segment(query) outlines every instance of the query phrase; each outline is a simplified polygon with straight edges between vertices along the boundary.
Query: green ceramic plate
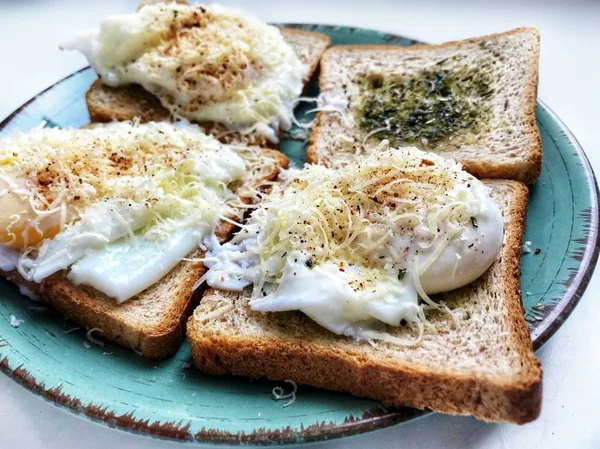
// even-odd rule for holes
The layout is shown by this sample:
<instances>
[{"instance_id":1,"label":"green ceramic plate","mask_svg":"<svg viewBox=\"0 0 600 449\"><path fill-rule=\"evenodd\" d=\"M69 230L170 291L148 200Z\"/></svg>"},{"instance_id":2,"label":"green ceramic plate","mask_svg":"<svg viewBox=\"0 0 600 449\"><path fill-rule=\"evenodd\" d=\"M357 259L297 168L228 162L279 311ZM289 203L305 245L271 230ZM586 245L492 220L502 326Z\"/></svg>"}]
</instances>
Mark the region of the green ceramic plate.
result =
<instances>
[{"instance_id":1,"label":"green ceramic plate","mask_svg":"<svg viewBox=\"0 0 600 449\"><path fill-rule=\"evenodd\" d=\"M174 358L161 363L149 362L127 349L114 345L84 347L85 330L70 330L76 326L51 310L43 310L20 294L17 288L2 280L0 284L0 366L4 373L44 398L83 416L121 429L173 439L235 443L294 443L326 439L359 433L402 422L425 414L411 409L384 409L377 402L300 386L296 403L286 408L271 398L275 383L242 379L205 377L186 367L191 358L189 345L185 343ZM578 143L556 116L543 103L538 103L537 118L542 137L544 158L542 175L531 191L526 239L531 241L532 252L522 258L522 284L526 314L535 348L539 348L557 329L573 309L587 285L598 255L598 194L593 172ZM83 94L96 77L90 68L73 74L30 100L4 121L0 127L0 135L28 130L46 120L46 126L79 127L89 121ZM405 38L363 29L316 25L288 25L329 34L334 44L367 43L409 45L416 42ZM305 150L302 142L286 140L281 147L296 163L304 162ZM17 327L10 326L11 315L24 321ZM316 83L311 93L317 93Z\"/></svg>"}]
</instances>

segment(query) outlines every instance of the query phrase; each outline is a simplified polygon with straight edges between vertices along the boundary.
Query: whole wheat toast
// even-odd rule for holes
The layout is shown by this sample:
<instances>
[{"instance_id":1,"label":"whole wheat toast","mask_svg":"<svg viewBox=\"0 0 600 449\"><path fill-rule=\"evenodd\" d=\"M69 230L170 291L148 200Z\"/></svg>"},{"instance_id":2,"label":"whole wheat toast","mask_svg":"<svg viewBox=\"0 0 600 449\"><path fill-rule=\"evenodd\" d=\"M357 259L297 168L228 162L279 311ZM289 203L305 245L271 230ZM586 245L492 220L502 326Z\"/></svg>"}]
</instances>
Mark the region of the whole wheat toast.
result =
<instances>
[{"instance_id":1,"label":"whole wheat toast","mask_svg":"<svg viewBox=\"0 0 600 449\"><path fill-rule=\"evenodd\" d=\"M137 117L143 122L148 121L159 121L168 119L170 115L169 111L163 107L158 99L138 85L115 88L104 85L98 78L92 85L86 93L86 101L91 120L95 122L108 122L114 120L130 120ZM309 66L309 71L305 81L305 85L309 82L318 67L321 56L330 43L330 38L326 34L281 27L280 30L286 42L290 45L301 61ZM203 126L213 134L226 142L235 142L240 138L235 134L228 134L223 125L203 123ZM257 138L250 143L266 146L267 142Z\"/></svg>"},{"instance_id":2,"label":"whole wheat toast","mask_svg":"<svg viewBox=\"0 0 600 449\"><path fill-rule=\"evenodd\" d=\"M479 129L465 128L433 143L423 139L407 142L426 151L433 151L462 163L466 170L480 178L514 179L527 183L533 183L540 174L542 157L540 137L535 118L538 77L539 32L532 28L520 28L508 32L439 45L419 45L406 47L386 45L342 45L332 47L323 54L319 83L321 94L338 102L346 100L347 106L340 112L318 111L308 150L308 162L330 165L352 160L357 153L372 151L386 134L380 131L369 137L366 129L361 129L360 111L363 94L359 83L360 77L387 77L400 79L429 72L435 74L443 70L451 73L486 66L491 80L483 80L489 88L480 101L486 111L486 121ZM394 143L402 146L402 136L409 132L411 124L407 121L396 131L399 141ZM417 122L428 111L416 110L409 117Z\"/></svg>"},{"instance_id":3,"label":"whole wheat toast","mask_svg":"<svg viewBox=\"0 0 600 449\"><path fill-rule=\"evenodd\" d=\"M252 311L247 304L249 293L224 292L212 289L206 292L200 305L188 321L187 335L190 342L195 366L202 372L213 375L229 374L276 380L287 380L375 399L392 406L407 406L459 415L472 415L485 421L504 421L522 424L533 420L539 415L542 395L542 372L540 363L533 352L528 330L523 317L520 286L520 258L528 195L527 187L516 181L486 180L493 198L499 205L505 218L505 234L502 248L491 268L475 282L457 290L433 297L445 301L450 308L461 307L466 310L455 326L448 314L439 312L429 313L423 341L415 347L400 346L378 341L374 346L330 333L300 312L262 313ZM406 326L389 329L393 336L406 337L415 332Z\"/></svg>"},{"instance_id":4,"label":"whole wheat toast","mask_svg":"<svg viewBox=\"0 0 600 449\"><path fill-rule=\"evenodd\" d=\"M141 352L146 359L160 360L172 355L177 351L185 336L185 322L200 298L194 298L193 285L205 272L205 266L200 262L182 261L157 283L130 299L120 304L92 287L83 285L75 286L66 277L66 272L60 272L37 284L25 281L16 271L7 273L0 271L0 275L19 285L25 285L39 297L40 301L49 303L66 316L84 327L98 329L95 335L113 341ZM244 192L246 187L251 190L260 189L262 184L276 179L281 168L288 168L288 158L276 150L264 149L265 166L261 168L261 178L254 177L252 185L240 185L236 192ZM231 222L221 221L215 232L221 242L228 240L236 228ZM203 257L203 251L199 249L187 257L191 259ZM243 195L242 200L249 202L249 196Z\"/></svg>"}]
</instances>

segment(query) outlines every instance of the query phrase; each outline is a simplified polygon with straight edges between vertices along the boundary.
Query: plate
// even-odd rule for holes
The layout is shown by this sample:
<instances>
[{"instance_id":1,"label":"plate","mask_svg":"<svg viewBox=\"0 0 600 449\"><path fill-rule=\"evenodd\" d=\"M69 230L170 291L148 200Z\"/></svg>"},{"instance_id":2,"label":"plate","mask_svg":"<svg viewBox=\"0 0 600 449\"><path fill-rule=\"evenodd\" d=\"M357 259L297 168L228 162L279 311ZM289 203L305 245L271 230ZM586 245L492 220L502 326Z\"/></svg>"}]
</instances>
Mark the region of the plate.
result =
<instances>
[{"instance_id":1,"label":"plate","mask_svg":"<svg viewBox=\"0 0 600 449\"><path fill-rule=\"evenodd\" d=\"M288 407L272 399L272 389L280 383L242 379L205 377L190 367L190 348L186 341L174 357L161 363L148 362L131 350L110 343L103 347L87 344L86 333L51 309L44 309L19 294L19 290L5 281L0 281L0 369L16 381L44 398L83 416L121 429L165 438L213 443L297 443L328 439L360 433L410 420L428 413L409 409L385 409L378 402L301 386L294 404ZM577 303L588 283L598 256L598 190L591 167L583 151L573 136L547 106L538 101L537 119L543 142L543 168L541 177L531 188L526 240L531 242L531 252L522 257L522 284L525 313L535 348L539 348L561 325ZM24 104L0 125L0 135L29 130L43 122L45 126L78 127L90 122L83 95L95 78L93 70L86 68L62 80ZM335 44L364 43L410 45L417 42L399 36L363 29L323 25L285 24L292 27L327 33ZM287 138L281 148L298 164L305 160L304 142ZM17 327L11 327L11 316L24 321ZM310 94L317 94L317 85L313 83Z\"/></svg>"}]
</instances>

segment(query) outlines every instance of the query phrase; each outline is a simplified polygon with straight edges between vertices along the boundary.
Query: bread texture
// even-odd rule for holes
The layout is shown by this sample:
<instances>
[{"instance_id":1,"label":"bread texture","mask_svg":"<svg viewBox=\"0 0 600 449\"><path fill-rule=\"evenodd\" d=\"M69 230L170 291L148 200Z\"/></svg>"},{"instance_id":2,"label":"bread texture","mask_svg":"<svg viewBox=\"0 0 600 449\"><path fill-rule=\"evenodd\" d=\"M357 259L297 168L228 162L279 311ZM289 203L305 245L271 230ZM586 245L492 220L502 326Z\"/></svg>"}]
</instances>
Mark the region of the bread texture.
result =
<instances>
[{"instance_id":1,"label":"bread texture","mask_svg":"<svg viewBox=\"0 0 600 449\"><path fill-rule=\"evenodd\" d=\"M0 272L0 274L20 286L25 286L38 295L41 301L50 304L66 316L84 327L98 329L94 335L110 340L140 352L146 359L161 360L174 354L180 346L185 336L185 322L198 302L199 296L194 296L193 285L206 272L202 262L182 261L160 281L134 297L120 304L94 288L83 285L75 286L66 277L66 272L60 272L38 284L27 282L16 272ZM280 169L288 167L288 159L279 151L264 149L265 165L262 178L254 178L254 185L240 186L237 191L243 192L245 187L252 189L260 188L261 184L276 179ZM236 228L231 222L221 221L215 231L218 238L223 242L229 239ZM199 249L187 257L191 259L203 257L203 252ZM246 201L251 201L243 196Z\"/></svg>"},{"instance_id":2,"label":"bread texture","mask_svg":"<svg viewBox=\"0 0 600 449\"><path fill-rule=\"evenodd\" d=\"M100 79L97 78L86 93L85 98L88 109L92 122L109 122L115 120L120 121L131 120L138 117L141 122L158 121L163 121L168 119L170 114L161 104L159 100L154 96L146 91L141 86L135 85L131 85L126 87L114 88L104 85Z\"/></svg>"},{"instance_id":3,"label":"bread texture","mask_svg":"<svg viewBox=\"0 0 600 449\"><path fill-rule=\"evenodd\" d=\"M308 161L333 166L350 161L358 154L373 151L381 140L381 133L375 133L369 138L366 129L361 129L360 110L363 93L357 80L362 76L376 76L397 77L416 76L426 70L434 73L443 69L451 73L468 68L477 70L485 64L492 80L489 86L491 93L481 100L491 116L481 129L466 128L433 143L422 139L408 143L426 151L434 151L446 158L454 159L462 163L467 171L480 178L514 179L527 183L533 183L540 174L542 157L541 141L535 118L538 78L539 32L532 28L519 28L508 32L439 45L419 45L406 47L379 45L343 45L331 47L322 57L319 84L323 98L347 104L340 113L328 111L318 112L308 151ZM399 131L400 140L404 131Z\"/></svg>"},{"instance_id":4,"label":"bread texture","mask_svg":"<svg viewBox=\"0 0 600 449\"><path fill-rule=\"evenodd\" d=\"M463 311L454 324L449 314L441 312L429 312L423 340L416 347L401 346L379 341L373 345L333 334L299 312L261 313L252 311L248 305L249 290L242 293L208 290L188 323L187 335L190 342L195 366L204 373L212 375L229 374L274 380L292 380L299 383L379 400L387 406L407 406L457 415L472 415L485 421L523 423L534 420L540 414L542 391L542 372L540 363L533 352L528 330L523 317L520 286L520 258L528 195L528 187L517 181L488 180L492 197L499 204L505 219L505 234L502 248L491 268L478 280L462 288L434 297L454 309L460 307ZM388 330L393 336L402 337L414 336L414 329L404 326Z\"/></svg>"},{"instance_id":5,"label":"bread texture","mask_svg":"<svg viewBox=\"0 0 600 449\"><path fill-rule=\"evenodd\" d=\"M304 80L305 85L309 82L317 70L322 56L331 43L331 38L326 34L317 32L301 30L293 28L279 27L280 31L284 39L290 46L297 55L301 62L309 66L308 74Z\"/></svg>"},{"instance_id":6,"label":"bread texture","mask_svg":"<svg viewBox=\"0 0 600 449\"><path fill-rule=\"evenodd\" d=\"M114 88L105 85L98 79L92 85L86 93L86 101L91 120L95 122L107 122L115 120L121 121L139 118L141 122L167 120L170 116L169 111L163 107L158 99L138 85ZM305 85L309 82L319 65L320 58L330 43L330 38L326 34L287 28L279 28L286 42L290 45L301 61L309 66L309 72L305 80ZM211 133L227 142L237 142L240 136L227 134L223 125L202 123ZM255 139L250 143L265 146L266 142L260 139Z\"/></svg>"}]
</instances>

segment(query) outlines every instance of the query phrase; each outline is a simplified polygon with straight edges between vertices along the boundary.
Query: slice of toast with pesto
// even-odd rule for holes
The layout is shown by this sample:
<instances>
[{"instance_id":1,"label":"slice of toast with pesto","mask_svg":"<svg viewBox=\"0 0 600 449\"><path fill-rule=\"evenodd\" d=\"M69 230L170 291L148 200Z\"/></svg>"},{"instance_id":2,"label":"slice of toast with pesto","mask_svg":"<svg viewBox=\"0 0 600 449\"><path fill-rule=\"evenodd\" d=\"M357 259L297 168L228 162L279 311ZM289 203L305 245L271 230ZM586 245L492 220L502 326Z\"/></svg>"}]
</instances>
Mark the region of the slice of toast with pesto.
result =
<instances>
[{"instance_id":1,"label":"slice of toast with pesto","mask_svg":"<svg viewBox=\"0 0 600 449\"><path fill-rule=\"evenodd\" d=\"M195 366L204 373L212 375L236 375L275 380L287 380L378 400L389 406L407 406L457 415L472 415L485 421L523 423L534 420L540 413L542 393L542 372L539 360L534 355L523 313L519 280L520 270L519 263L526 212L528 191L526 186L517 181L485 180L504 217L505 229L503 245L491 268L472 284L434 297L439 301L444 301L452 309L461 308L464 312L455 324L447 313L435 311L427 314L427 322L421 343L413 346L406 346L384 341L358 343L350 337L336 335L322 327L306 315L298 311L270 313L253 311L249 305L250 289L240 293L211 289L206 292L200 305L188 321L187 331ZM403 339L415 331L408 326L389 328L390 335Z\"/></svg>"},{"instance_id":2,"label":"slice of toast with pesto","mask_svg":"<svg viewBox=\"0 0 600 449\"><path fill-rule=\"evenodd\" d=\"M519 28L508 32L439 45L394 46L376 45L341 45L330 48L322 57L319 83L323 102L332 106L332 110L318 112L308 151L309 162L335 166L349 162L358 154L372 151L382 139L389 139L394 146L411 145L461 162L467 171L481 178L513 179L532 184L540 174L542 157L541 142L535 118L538 77L539 32L532 28Z\"/></svg>"}]
</instances>

